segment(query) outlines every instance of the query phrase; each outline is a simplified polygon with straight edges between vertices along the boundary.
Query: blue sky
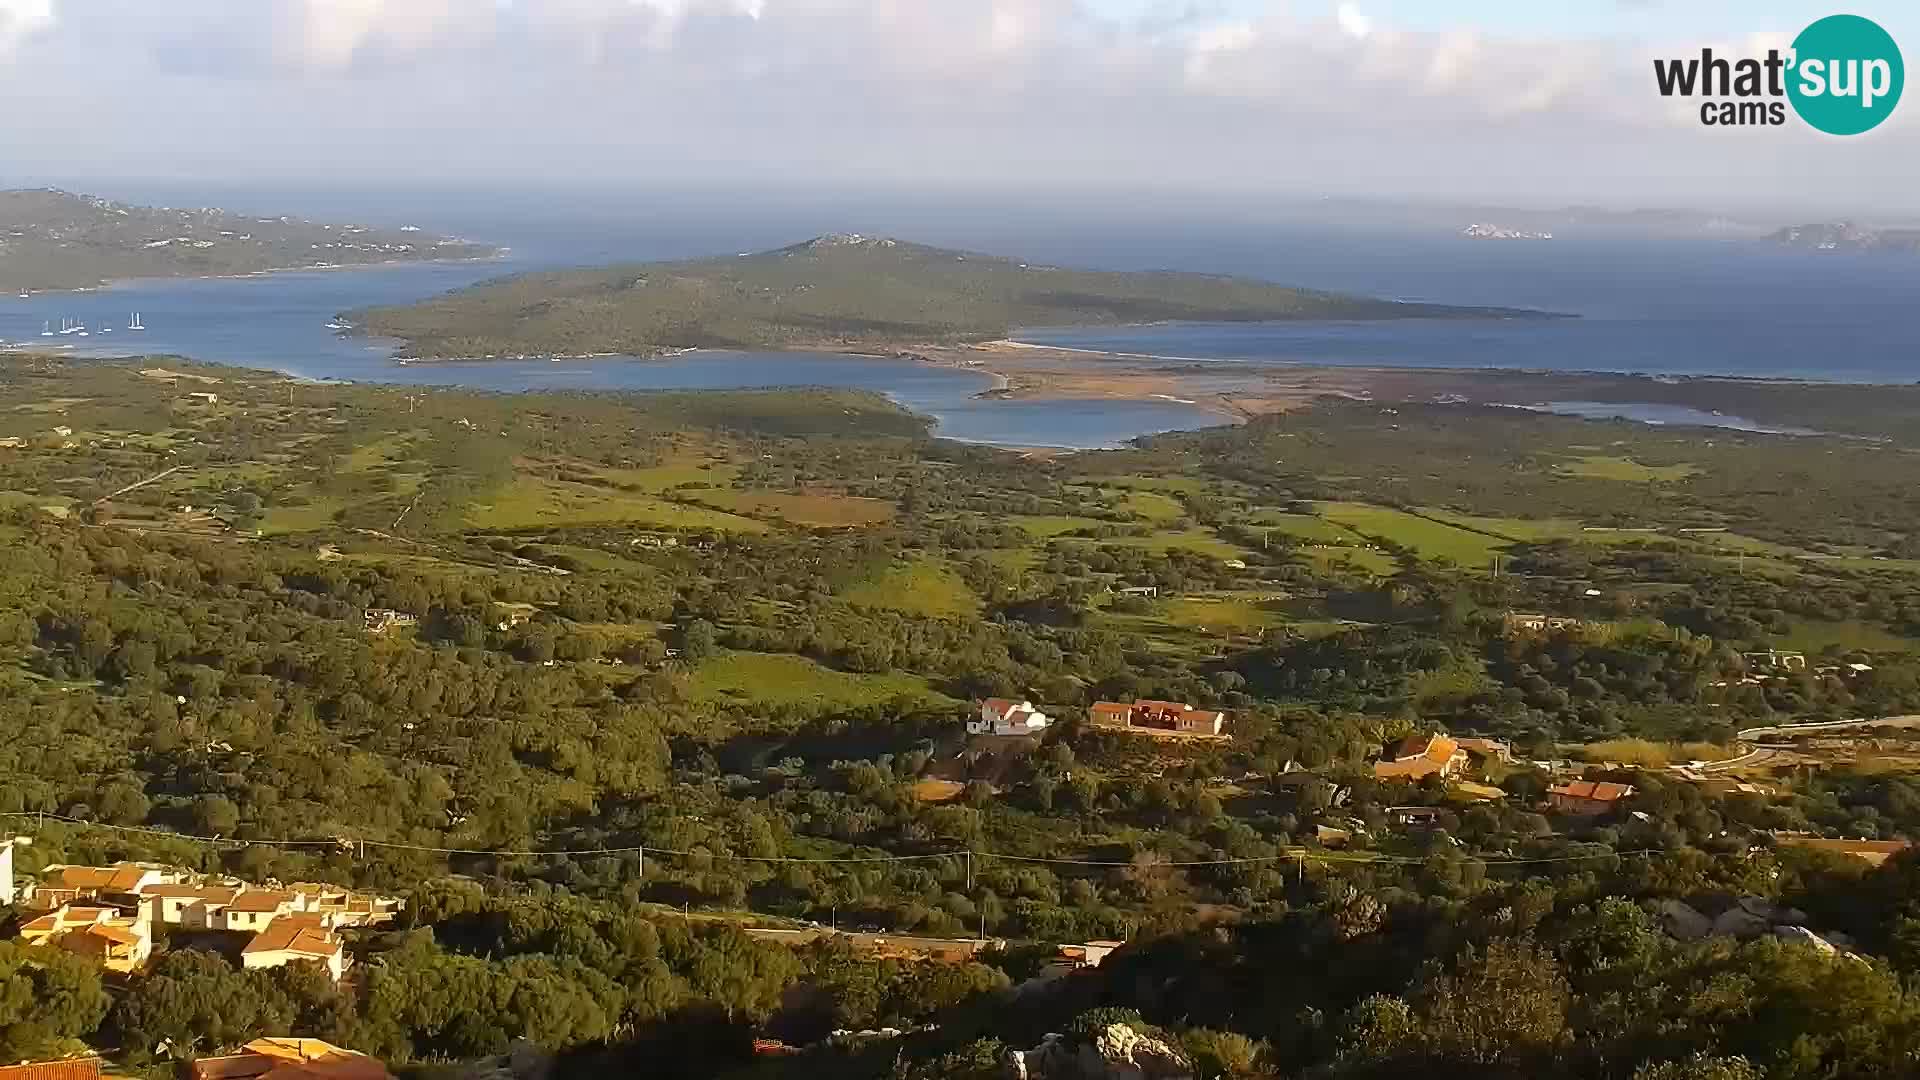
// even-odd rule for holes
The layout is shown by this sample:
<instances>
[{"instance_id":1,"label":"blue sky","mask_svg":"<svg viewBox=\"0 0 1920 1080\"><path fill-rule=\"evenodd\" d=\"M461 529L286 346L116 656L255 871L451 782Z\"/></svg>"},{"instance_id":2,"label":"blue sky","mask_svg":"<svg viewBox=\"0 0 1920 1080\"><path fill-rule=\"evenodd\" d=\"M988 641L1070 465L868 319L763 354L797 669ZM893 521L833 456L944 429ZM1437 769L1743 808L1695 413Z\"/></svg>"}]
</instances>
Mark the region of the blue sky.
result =
<instances>
[{"instance_id":1,"label":"blue sky","mask_svg":"<svg viewBox=\"0 0 1920 1080\"><path fill-rule=\"evenodd\" d=\"M1836 141L1793 122L1776 128L1707 129L1693 104L1658 97L1649 60L1710 46L1735 52L1783 45L1805 24L1841 8L1782 0L610 0L0 0L0 183L140 177L183 182L635 184L755 182L789 185L1179 193L1252 200L1332 194L1537 205L1789 205L1866 217L1920 217L1920 99L1868 135ZM1920 3L1851 4L1920 52Z\"/></svg>"}]
</instances>

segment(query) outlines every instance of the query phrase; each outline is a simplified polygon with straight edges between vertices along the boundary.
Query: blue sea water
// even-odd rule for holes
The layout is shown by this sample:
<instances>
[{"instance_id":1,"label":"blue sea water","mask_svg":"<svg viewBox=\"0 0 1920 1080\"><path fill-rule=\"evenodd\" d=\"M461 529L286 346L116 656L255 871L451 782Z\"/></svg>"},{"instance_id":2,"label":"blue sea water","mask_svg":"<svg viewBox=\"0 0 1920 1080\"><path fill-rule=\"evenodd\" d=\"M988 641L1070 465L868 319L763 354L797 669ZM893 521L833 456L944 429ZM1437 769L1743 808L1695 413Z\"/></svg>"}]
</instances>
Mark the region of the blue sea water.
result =
<instances>
[{"instance_id":1,"label":"blue sea water","mask_svg":"<svg viewBox=\"0 0 1920 1080\"><path fill-rule=\"evenodd\" d=\"M1217 362L1223 374L1273 364L1540 369L1909 382L1920 378L1920 257L1783 250L1752 241L1659 238L1600 230L1544 242L1467 241L1444 229L1291 222L1258 226L980 215L874 222L867 230L1066 265L1233 273L1316 288L1421 301L1538 308L1580 316L1548 320L1176 324L1121 328L1032 328L1016 334L1021 341ZM531 269L764 248L849 224L845 219L686 223L649 219L609 224L539 218L497 222L478 214L471 222L423 222L514 246L510 257L489 262L284 273L241 279L136 281L87 292L0 297L0 342L69 347L78 355L168 353L316 378L459 386L488 390L635 390L817 385L874 390L937 419L939 435L1005 445L1107 447L1138 435L1218 424L1217 415L1177 401L982 400L989 376L956 368L813 354L727 353L658 360L613 359L396 365L390 343L341 335L325 326L339 311L424 298L503 274ZM41 337L65 318L87 324L90 336ZM1725 424L1704 413L1668 422ZM126 330L132 312L140 312L146 331Z\"/></svg>"},{"instance_id":2,"label":"blue sea water","mask_svg":"<svg viewBox=\"0 0 1920 1080\"><path fill-rule=\"evenodd\" d=\"M1533 242L1469 241L1451 236L1412 236L1393 241L1362 233L1316 262L1309 252L1260 258L1249 252L1222 252L1220 270L1265 266L1265 277L1315 287L1420 301L1531 308L1573 314L1579 318L1546 320L1432 320L1231 324L1181 323L1119 328L1030 328L1014 335L1021 342L1226 362L1366 366L1521 369L1788 378L1875 383L1920 381L1920 258L1884 253L1799 251L1748 241L1595 237Z\"/></svg>"},{"instance_id":3,"label":"blue sea water","mask_svg":"<svg viewBox=\"0 0 1920 1080\"><path fill-rule=\"evenodd\" d=\"M977 397L994 384L986 373L925 364L830 354L751 352L701 353L663 359L610 358L396 364L392 342L342 334L326 326L342 310L425 298L532 264L527 259L498 262L281 273L242 278L131 281L92 291L0 298L0 341L61 349L85 356L171 353L207 362L275 370L302 378L447 386L503 392L560 390L635 391L817 386L871 390L937 420L936 433L955 439L1006 445L1073 448L1112 447L1138 435L1218 425L1219 416L1175 402L994 400ZM88 327L87 338L57 333L68 320ZM136 312L145 331L127 329Z\"/></svg>"}]
</instances>

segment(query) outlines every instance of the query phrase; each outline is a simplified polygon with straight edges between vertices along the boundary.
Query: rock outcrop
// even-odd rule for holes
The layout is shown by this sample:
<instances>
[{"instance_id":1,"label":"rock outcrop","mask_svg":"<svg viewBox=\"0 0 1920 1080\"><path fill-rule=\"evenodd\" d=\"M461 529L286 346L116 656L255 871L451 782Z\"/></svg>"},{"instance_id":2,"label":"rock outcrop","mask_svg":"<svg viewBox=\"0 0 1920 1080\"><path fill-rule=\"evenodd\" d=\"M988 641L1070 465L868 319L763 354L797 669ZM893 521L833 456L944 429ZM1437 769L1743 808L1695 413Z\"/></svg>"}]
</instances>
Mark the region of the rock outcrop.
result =
<instances>
[{"instance_id":1,"label":"rock outcrop","mask_svg":"<svg viewBox=\"0 0 1920 1080\"><path fill-rule=\"evenodd\" d=\"M1193 1080L1194 1070L1183 1052L1165 1041L1146 1035L1125 1024L1115 1022L1089 1037L1075 1038L1051 1034L1034 1049L1008 1053L1006 1074L1013 1080Z\"/></svg>"}]
</instances>

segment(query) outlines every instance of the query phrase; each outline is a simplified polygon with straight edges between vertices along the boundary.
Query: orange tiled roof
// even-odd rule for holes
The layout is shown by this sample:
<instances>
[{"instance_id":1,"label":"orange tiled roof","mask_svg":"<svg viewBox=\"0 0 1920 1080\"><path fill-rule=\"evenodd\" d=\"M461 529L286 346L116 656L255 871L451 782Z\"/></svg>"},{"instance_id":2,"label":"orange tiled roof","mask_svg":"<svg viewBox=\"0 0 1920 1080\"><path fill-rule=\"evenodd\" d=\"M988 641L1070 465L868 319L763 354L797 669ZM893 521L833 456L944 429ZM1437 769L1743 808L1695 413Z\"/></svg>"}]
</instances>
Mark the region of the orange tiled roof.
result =
<instances>
[{"instance_id":1,"label":"orange tiled roof","mask_svg":"<svg viewBox=\"0 0 1920 1080\"><path fill-rule=\"evenodd\" d=\"M254 954L268 952L290 952L320 958L331 957L343 947L341 942L316 925L302 921L282 918L276 920L244 947L243 954Z\"/></svg>"},{"instance_id":2,"label":"orange tiled roof","mask_svg":"<svg viewBox=\"0 0 1920 1080\"><path fill-rule=\"evenodd\" d=\"M1634 788L1630 785L1608 782L1580 780L1554 786L1549 789L1550 794L1603 802L1613 802L1633 794Z\"/></svg>"},{"instance_id":3,"label":"orange tiled roof","mask_svg":"<svg viewBox=\"0 0 1920 1080\"><path fill-rule=\"evenodd\" d=\"M273 912L283 905L290 905L294 899L292 895L284 892L260 890L241 892L228 907L229 912L256 913Z\"/></svg>"}]
</instances>

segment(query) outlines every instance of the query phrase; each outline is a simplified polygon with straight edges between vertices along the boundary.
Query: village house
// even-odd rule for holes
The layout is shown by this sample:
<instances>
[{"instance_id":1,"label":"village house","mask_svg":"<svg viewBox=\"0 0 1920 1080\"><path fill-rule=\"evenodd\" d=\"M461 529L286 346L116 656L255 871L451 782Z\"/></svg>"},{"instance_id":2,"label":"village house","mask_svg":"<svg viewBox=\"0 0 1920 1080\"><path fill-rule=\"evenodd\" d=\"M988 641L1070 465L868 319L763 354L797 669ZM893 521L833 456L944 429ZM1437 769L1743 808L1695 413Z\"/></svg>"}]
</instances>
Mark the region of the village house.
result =
<instances>
[{"instance_id":1,"label":"village house","mask_svg":"<svg viewBox=\"0 0 1920 1080\"><path fill-rule=\"evenodd\" d=\"M278 916L242 949L242 966L249 970L274 968L295 962L311 962L324 967L335 982L343 978L346 965L344 943L332 930L328 917L320 914L305 913Z\"/></svg>"},{"instance_id":2,"label":"village house","mask_svg":"<svg viewBox=\"0 0 1920 1080\"><path fill-rule=\"evenodd\" d=\"M143 896L154 900L154 921L163 926L176 926L191 930L205 930L224 929L226 908L243 892L244 885L205 885L165 884L146 889Z\"/></svg>"},{"instance_id":3,"label":"village house","mask_svg":"<svg viewBox=\"0 0 1920 1080\"><path fill-rule=\"evenodd\" d=\"M20 898L16 887L14 873L14 855L15 845L24 841L31 843L21 836L0 841L0 907L11 906Z\"/></svg>"},{"instance_id":4,"label":"village house","mask_svg":"<svg viewBox=\"0 0 1920 1080\"><path fill-rule=\"evenodd\" d=\"M1449 777L1466 764L1467 754L1454 739L1443 733L1434 732L1408 736L1395 744L1375 763L1373 769L1376 779L1419 780L1429 776Z\"/></svg>"},{"instance_id":5,"label":"village house","mask_svg":"<svg viewBox=\"0 0 1920 1080\"><path fill-rule=\"evenodd\" d=\"M205 405L210 406L215 404L219 401L217 393L202 391L188 392L185 396L187 403L191 405Z\"/></svg>"},{"instance_id":6,"label":"village house","mask_svg":"<svg viewBox=\"0 0 1920 1080\"><path fill-rule=\"evenodd\" d=\"M1601 781L1575 780L1553 786L1548 789L1549 806L1556 812L1579 816L1594 817L1605 815L1615 810L1620 801L1634 794L1635 790L1631 785Z\"/></svg>"},{"instance_id":7,"label":"village house","mask_svg":"<svg viewBox=\"0 0 1920 1080\"><path fill-rule=\"evenodd\" d=\"M151 921L144 914L126 915L117 907L71 903L23 923L19 931L19 939L30 945L52 945L93 959L107 970L124 974L138 971L151 956L153 943Z\"/></svg>"},{"instance_id":8,"label":"village house","mask_svg":"<svg viewBox=\"0 0 1920 1080\"><path fill-rule=\"evenodd\" d=\"M157 885L177 882L182 875L163 867L131 863L122 863L112 867L56 865L44 870L40 881L25 900L30 909L44 911L58 908L75 901L96 900L126 904L136 903L143 891Z\"/></svg>"},{"instance_id":9,"label":"village house","mask_svg":"<svg viewBox=\"0 0 1920 1080\"><path fill-rule=\"evenodd\" d=\"M1510 744L1503 741L1485 738L1468 737L1455 739L1460 748L1471 755L1510 765L1514 760Z\"/></svg>"},{"instance_id":10,"label":"village house","mask_svg":"<svg viewBox=\"0 0 1920 1080\"><path fill-rule=\"evenodd\" d=\"M364 625L367 632L377 634L383 633L391 629L417 626L418 618L411 614L389 609L368 609L364 616Z\"/></svg>"},{"instance_id":11,"label":"village house","mask_svg":"<svg viewBox=\"0 0 1920 1080\"><path fill-rule=\"evenodd\" d=\"M279 917L291 914L297 909L297 897L292 893L270 890L249 890L243 892L226 906L222 923L218 928L230 931L258 933L263 931Z\"/></svg>"},{"instance_id":12,"label":"village house","mask_svg":"<svg viewBox=\"0 0 1920 1080\"><path fill-rule=\"evenodd\" d=\"M382 1062L366 1055L311 1038L275 1037L248 1041L237 1054L196 1059L188 1067L186 1075L192 1080L358 1080L393 1080L392 1075Z\"/></svg>"},{"instance_id":13,"label":"village house","mask_svg":"<svg viewBox=\"0 0 1920 1080\"><path fill-rule=\"evenodd\" d=\"M1756 671L1791 672L1802 672L1807 670L1808 662L1805 653L1771 650L1742 653L1742 658L1747 668Z\"/></svg>"},{"instance_id":14,"label":"village house","mask_svg":"<svg viewBox=\"0 0 1920 1080\"><path fill-rule=\"evenodd\" d=\"M0 1080L102 1080L102 1067L100 1058L93 1056L82 1056L49 1061L32 1061L14 1065L0 1066Z\"/></svg>"},{"instance_id":15,"label":"village house","mask_svg":"<svg viewBox=\"0 0 1920 1080\"><path fill-rule=\"evenodd\" d=\"M982 702L978 719L968 723L967 730L971 735L994 735L1003 736L1036 735L1045 731L1052 723L1051 718L1024 699L1017 702L1000 698L989 698Z\"/></svg>"},{"instance_id":16,"label":"village house","mask_svg":"<svg viewBox=\"0 0 1920 1080\"><path fill-rule=\"evenodd\" d=\"M1428 829L1437 828L1440 823L1441 808L1420 806L1388 807L1385 812L1390 823L1398 827L1412 829Z\"/></svg>"},{"instance_id":17,"label":"village house","mask_svg":"<svg viewBox=\"0 0 1920 1080\"><path fill-rule=\"evenodd\" d=\"M1122 731L1164 738L1214 739L1231 737L1225 732L1226 714L1219 711L1198 709L1186 703L1141 699L1130 704L1100 701L1090 707L1090 719L1093 726L1102 730Z\"/></svg>"},{"instance_id":18,"label":"village house","mask_svg":"<svg viewBox=\"0 0 1920 1080\"><path fill-rule=\"evenodd\" d=\"M1508 612L1503 620L1508 633L1550 633L1579 628L1583 621L1573 617L1552 616L1541 613L1520 613Z\"/></svg>"},{"instance_id":19,"label":"village house","mask_svg":"<svg viewBox=\"0 0 1920 1080\"><path fill-rule=\"evenodd\" d=\"M24 923L19 936L31 944L53 944L96 959L109 970L129 973L141 967L152 953L154 936L173 928L191 931L224 931L251 936L241 955L247 968L277 967L296 960L317 963L338 979L347 967L344 944L335 932L338 928L376 926L392 921L403 906L399 898L356 894L342 886L305 883L264 890L239 881L206 880L175 868L125 863L112 867L56 866L48 869L41 884L32 890L36 909L47 912Z\"/></svg>"},{"instance_id":20,"label":"village house","mask_svg":"<svg viewBox=\"0 0 1920 1080\"><path fill-rule=\"evenodd\" d=\"M1914 846L1913 842L1904 840L1850 840L1788 835L1776 833L1773 838L1778 845L1830 852L1859 859L1877 867Z\"/></svg>"}]
</instances>

